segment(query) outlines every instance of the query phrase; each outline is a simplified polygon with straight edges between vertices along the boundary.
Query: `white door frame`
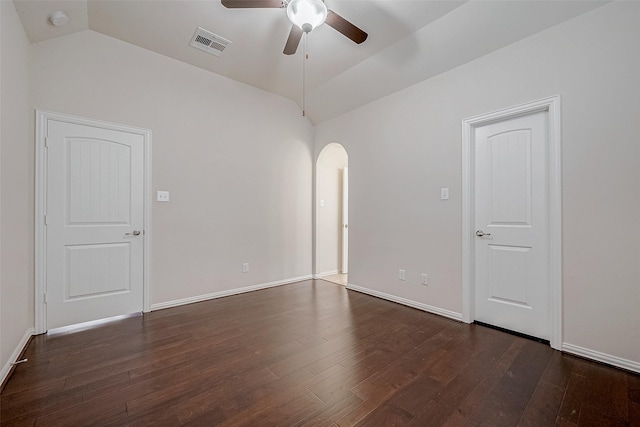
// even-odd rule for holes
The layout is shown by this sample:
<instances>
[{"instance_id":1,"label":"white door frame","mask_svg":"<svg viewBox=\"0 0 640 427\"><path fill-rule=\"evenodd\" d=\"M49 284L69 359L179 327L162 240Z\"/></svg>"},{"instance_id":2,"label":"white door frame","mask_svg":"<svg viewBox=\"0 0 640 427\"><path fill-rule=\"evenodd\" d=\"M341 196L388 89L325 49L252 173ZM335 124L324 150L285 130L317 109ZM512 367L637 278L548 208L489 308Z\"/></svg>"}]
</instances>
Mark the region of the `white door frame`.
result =
<instances>
[{"instance_id":1,"label":"white door frame","mask_svg":"<svg viewBox=\"0 0 640 427\"><path fill-rule=\"evenodd\" d=\"M150 270L151 246L151 130L138 128L42 110L36 108L36 119L35 214L35 292L34 296L35 310L35 333L39 334L47 332L46 317L45 290L46 272L46 229L44 221L46 213L47 163L47 155L45 141L48 130L48 124L50 120L88 126L142 135L144 142L144 210L143 219L144 223L143 256L143 312L150 312Z\"/></svg>"},{"instance_id":2,"label":"white door frame","mask_svg":"<svg viewBox=\"0 0 640 427\"><path fill-rule=\"evenodd\" d=\"M550 346L561 351L562 343L562 249L561 174L561 155L560 96L554 96L522 105L465 119L462 123L462 316L463 322L470 323L474 321L474 241L472 237L475 214L475 208L473 204L474 185L474 142L475 128L494 122L542 111L548 113L548 121L549 133L548 137L549 217L550 296L549 304L551 316Z\"/></svg>"},{"instance_id":3,"label":"white door frame","mask_svg":"<svg viewBox=\"0 0 640 427\"><path fill-rule=\"evenodd\" d=\"M341 238L341 243L342 259L340 269L340 274L348 274L348 167L343 167L342 194L342 205Z\"/></svg>"}]
</instances>

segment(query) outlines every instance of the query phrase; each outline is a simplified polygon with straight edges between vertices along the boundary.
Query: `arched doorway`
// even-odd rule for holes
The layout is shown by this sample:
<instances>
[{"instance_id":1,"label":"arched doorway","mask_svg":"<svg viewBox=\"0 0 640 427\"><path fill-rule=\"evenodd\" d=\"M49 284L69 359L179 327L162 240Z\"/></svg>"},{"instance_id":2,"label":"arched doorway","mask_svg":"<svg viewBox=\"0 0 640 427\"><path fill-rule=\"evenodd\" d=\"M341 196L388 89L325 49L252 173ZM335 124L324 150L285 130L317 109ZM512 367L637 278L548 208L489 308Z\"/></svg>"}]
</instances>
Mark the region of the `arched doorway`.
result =
<instances>
[{"instance_id":1,"label":"arched doorway","mask_svg":"<svg viewBox=\"0 0 640 427\"><path fill-rule=\"evenodd\" d=\"M315 224L315 277L343 285L347 284L348 261L348 154L342 145L338 143L330 143L321 150L316 163Z\"/></svg>"}]
</instances>

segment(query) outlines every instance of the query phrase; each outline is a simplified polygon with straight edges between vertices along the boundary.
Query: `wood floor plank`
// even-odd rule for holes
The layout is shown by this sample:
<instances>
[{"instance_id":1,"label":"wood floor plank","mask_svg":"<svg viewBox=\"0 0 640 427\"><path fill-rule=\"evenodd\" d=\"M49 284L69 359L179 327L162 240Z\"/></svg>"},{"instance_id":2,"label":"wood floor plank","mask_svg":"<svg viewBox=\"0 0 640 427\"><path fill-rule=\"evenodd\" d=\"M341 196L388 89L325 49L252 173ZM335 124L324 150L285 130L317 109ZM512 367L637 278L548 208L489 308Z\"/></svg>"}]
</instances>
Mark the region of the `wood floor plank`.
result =
<instances>
[{"instance_id":1,"label":"wood floor plank","mask_svg":"<svg viewBox=\"0 0 640 427\"><path fill-rule=\"evenodd\" d=\"M371 413L355 425L359 427L381 427L403 425L407 425L412 420L413 416L405 410L390 403L384 403L384 404Z\"/></svg>"},{"instance_id":2,"label":"wood floor plank","mask_svg":"<svg viewBox=\"0 0 640 427\"><path fill-rule=\"evenodd\" d=\"M33 338L24 353L30 362L17 366L0 396L0 422L3 426L181 426L389 426L393 425L428 426L543 426L640 425L640 376L554 351L549 346L478 325L468 325L352 291L325 281L313 280L163 310L119 320L104 325L63 330Z\"/></svg>"},{"instance_id":3,"label":"wood floor plank","mask_svg":"<svg viewBox=\"0 0 640 427\"><path fill-rule=\"evenodd\" d=\"M375 411L370 414L367 418L377 418L381 408L383 413L389 408L393 408L393 413L400 409L402 414L408 414L411 420L423 409L425 403L436 397L442 391L443 387L439 382L426 373L424 373L416 378L410 383L398 391L388 401Z\"/></svg>"},{"instance_id":4,"label":"wood floor plank","mask_svg":"<svg viewBox=\"0 0 640 427\"><path fill-rule=\"evenodd\" d=\"M473 331L479 334L487 345L471 347L474 351L468 353L463 349L456 350L461 354L468 356L466 361L458 360L459 369L456 369L457 374L447 382L442 382L443 387L436 397L422 407L411 422L411 425L419 426L430 425L464 425L472 422L461 415L457 409L479 384L490 373L489 369L495 366L514 340L512 336L506 335L490 329L482 328ZM442 377L438 376L431 377L438 378L442 381Z\"/></svg>"},{"instance_id":5,"label":"wood floor plank","mask_svg":"<svg viewBox=\"0 0 640 427\"><path fill-rule=\"evenodd\" d=\"M350 390L361 400L361 404L355 406L344 413L337 415L335 421L340 426L351 426L362 420L385 402L389 400L399 389L399 388L391 384L376 373Z\"/></svg>"},{"instance_id":6,"label":"wood floor plank","mask_svg":"<svg viewBox=\"0 0 640 427\"><path fill-rule=\"evenodd\" d=\"M487 375L478 383L473 387L472 391L462 398L450 416L445 422L445 424L452 423L457 423L463 419L469 423L477 422L474 419L476 413L482 410L485 401L491 391L498 383L504 375L525 344L524 340L521 339L517 340L513 340L509 347L489 370Z\"/></svg>"},{"instance_id":7,"label":"wood floor plank","mask_svg":"<svg viewBox=\"0 0 640 427\"><path fill-rule=\"evenodd\" d=\"M613 372L607 367L598 363L591 363L587 372L587 381L589 385L588 390L585 396L580 414L580 418L584 417L588 414L595 414L613 420L627 421L628 415L628 400L627 375L624 371L617 371Z\"/></svg>"},{"instance_id":8,"label":"wood floor plank","mask_svg":"<svg viewBox=\"0 0 640 427\"><path fill-rule=\"evenodd\" d=\"M346 338L329 341L324 341L317 345L310 347L299 353L270 365L270 369L279 377L283 376L296 370L305 367L311 363L315 362L319 359L337 352L353 340L349 337L344 337Z\"/></svg>"},{"instance_id":9,"label":"wood floor plank","mask_svg":"<svg viewBox=\"0 0 640 427\"><path fill-rule=\"evenodd\" d=\"M640 403L632 402L630 402L629 413L628 422L629 420L629 425L633 426L637 426L640 425Z\"/></svg>"},{"instance_id":10,"label":"wood floor plank","mask_svg":"<svg viewBox=\"0 0 640 427\"><path fill-rule=\"evenodd\" d=\"M258 420L271 419L271 425L278 425L275 418L273 418L273 407L295 407L307 405L316 409L323 406L325 403L308 389L315 384L333 375L344 375L345 369L336 365L335 369L330 369L318 375L309 377L303 381L288 387L280 379L260 388L248 391L248 393L253 404L233 416L228 418L222 425L238 425L239 422L244 423L253 420L254 425L259 425ZM306 396L304 402L299 401L301 395ZM298 421L304 418L304 414L301 414L300 419L294 421Z\"/></svg>"},{"instance_id":11,"label":"wood floor plank","mask_svg":"<svg viewBox=\"0 0 640 427\"><path fill-rule=\"evenodd\" d=\"M640 403L640 375L635 375L631 373L627 373L628 383L628 397L631 402Z\"/></svg>"},{"instance_id":12,"label":"wood floor plank","mask_svg":"<svg viewBox=\"0 0 640 427\"><path fill-rule=\"evenodd\" d=\"M580 359L576 359L572 369L561 405L559 410L558 417L558 422L573 424L577 425L580 413L585 395L588 391L588 385L586 375L590 362Z\"/></svg>"},{"instance_id":13,"label":"wood floor plank","mask_svg":"<svg viewBox=\"0 0 640 427\"><path fill-rule=\"evenodd\" d=\"M564 395L564 389L561 388L545 381L541 381L534 392L519 421L517 426L528 427L536 427L540 425L552 425L555 423L561 402Z\"/></svg>"},{"instance_id":14,"label":"wood floor plank","mask_svg":"<svg viewBox=\"0 0 640 427\"><path fill-rule=\"evenodd\" d=\"M117 422L125 423L128 417L126 404L117 404L113 405L103 402L95 402L88 408L81 408L75 411L61 410L50 413L37 418L36 426L51 426L66 425L70 426L93 425L102 425Z\"/></svg>"},{"instance_id":15,"label":"wood floor plank","mask_svg":"<svg viewBox=\"0 0 640 427\"><path fill-rule=\"evenodd\" d=\"M15 401L2 399L0 406L0 420L2 420L2 425L10 425L14 422L28 419L37 418L49 413L57 410L62 407L74 406L82 401L82 394L78 391L74 390L72 391L63 391L53 394L28 400Z\"/></svg>"},{"instance_id":16,"label":"wood floor plank","mask_svg":"<svg viewBox=\"0 0 640 427\"><path fill-rule=\"evenodd\" d=\"M344 392L333 396L323 407L316 411L311 413L301 420L293 425L294 427L313 426L325 426L340 425L336 422L342 416L348 413L354 408L359 406L363 403L361 399L349 391Z\"/></svg>"},{"instance_id":17,"label":"wood floor plank","mask_svg":"<svg viewBox=\"0 0 640 427\"><path fill-rule=\"evenodd\" d=\"M450 331L439 333L419 346L407 352L398 358L394 364L391 364L381 370L380 377L387 380L390 384L394 384L398 388L406 385L432 364L445 357L446 351L444 348L451 338Z\"/></svg>"},{"instance_id":18,"label":"wood floor plank","mask_svg":"<svg viewBox=\"0 0 640 427\"><path fill-rule=\"evenodd\" d=\"M541 424L546 425L553 425L557 419L560 408L575 360L574 358L563 357L561 353L555 352L551 356L550 360L518 424L520 426L529 426L534 427Z\"/></svg>"},{"instance_id":19,"label":"wood floor plank","mask_svg":"<svg viewBox=\"0 0 640 427\"><path fill-rule=\"evenodd\" d=\"M481 425L494 426L511 426L517 424L551 356L547 346L533 341L528 341L523 346L518 355L495 387L490 391L481 408L472 419Z\"/></svg>"},{"instance_id":20,"label":"wood floor plank","mask_svg":"<svg viewBox=\"0 0 640 427\"><path fill-rule=\"evenodd\" d=\"M310 387L310 390L325 402L332 400L334 396L342 393L348 390L374 374L393 360L393 355L383 351L374 351L362 363L350 368L346 368L341 372L346 372L346 374L336 374L325 379Z\"/></svg>"}]
</instances>

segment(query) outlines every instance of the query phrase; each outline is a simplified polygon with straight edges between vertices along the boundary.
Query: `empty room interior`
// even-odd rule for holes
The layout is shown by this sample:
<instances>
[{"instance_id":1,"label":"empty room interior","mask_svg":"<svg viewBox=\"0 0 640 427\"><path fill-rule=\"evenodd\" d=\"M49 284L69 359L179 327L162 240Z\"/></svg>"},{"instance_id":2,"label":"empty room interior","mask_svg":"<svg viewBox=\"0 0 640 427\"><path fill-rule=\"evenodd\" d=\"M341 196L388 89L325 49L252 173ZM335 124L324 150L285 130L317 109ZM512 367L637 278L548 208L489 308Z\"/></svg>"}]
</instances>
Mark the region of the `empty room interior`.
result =
<instances>
[{"instance_id":1,"label":"empty room interior","mask_svg":"<svg viewBox=\"0 0 640 427\"><path fill-rule=\"evenodd\" d=\"M640 425L640 1L269 0L127 0L0 0L0 345L1 425L418 425Z\"/></svg>"}]
</instances>

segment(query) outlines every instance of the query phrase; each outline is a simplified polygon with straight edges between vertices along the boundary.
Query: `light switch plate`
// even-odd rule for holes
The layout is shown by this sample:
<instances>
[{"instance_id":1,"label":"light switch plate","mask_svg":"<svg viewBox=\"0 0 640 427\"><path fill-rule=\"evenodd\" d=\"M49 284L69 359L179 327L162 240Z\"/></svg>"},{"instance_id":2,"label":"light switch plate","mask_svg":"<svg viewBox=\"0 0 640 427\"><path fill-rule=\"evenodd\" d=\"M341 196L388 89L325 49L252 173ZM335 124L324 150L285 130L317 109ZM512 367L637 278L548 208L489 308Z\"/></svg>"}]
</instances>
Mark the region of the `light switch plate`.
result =
<instances>
[{"instance_id":1,"label":"light switch plate","mask_svg":"<svg viewBox=\"0 0 640 427\"><path fill-rule=\"evenodd\" d=\"M169 191L157 191L157 198L156 200L160 202L168 202L170 199Z\"/></svg>"},{"instance_id":2,"label":"light switch plate","mask_svg":"<svg viewBox=\"0 0 640 427\"><path fill-rule=\"evenodd\" d=\"M440 191L440 199L443 200L448 200L449 198L449 188L441 188Z\"/></svg>"}]
</instances>

